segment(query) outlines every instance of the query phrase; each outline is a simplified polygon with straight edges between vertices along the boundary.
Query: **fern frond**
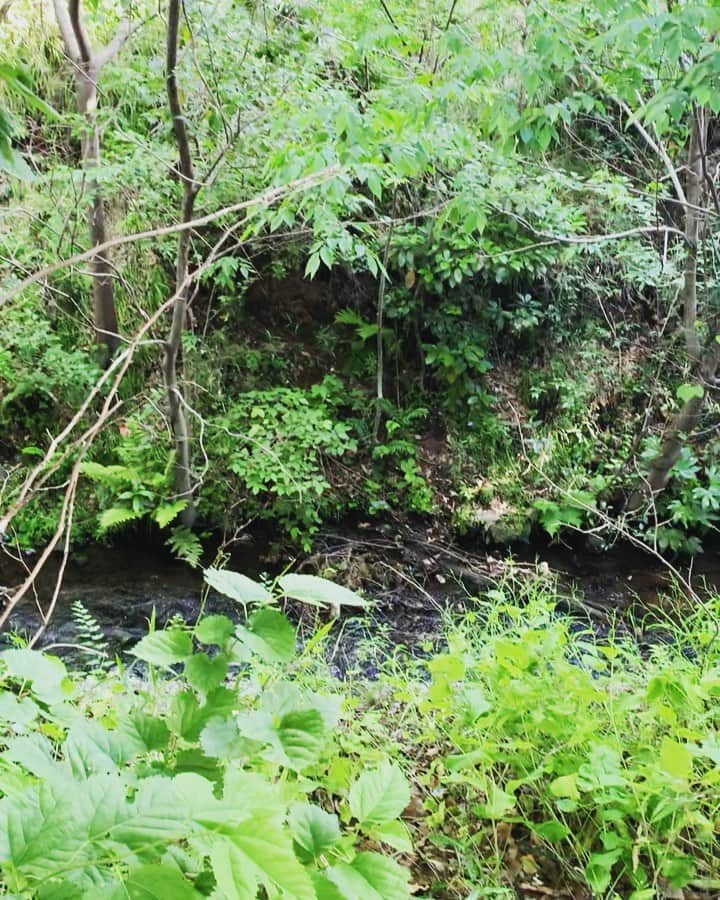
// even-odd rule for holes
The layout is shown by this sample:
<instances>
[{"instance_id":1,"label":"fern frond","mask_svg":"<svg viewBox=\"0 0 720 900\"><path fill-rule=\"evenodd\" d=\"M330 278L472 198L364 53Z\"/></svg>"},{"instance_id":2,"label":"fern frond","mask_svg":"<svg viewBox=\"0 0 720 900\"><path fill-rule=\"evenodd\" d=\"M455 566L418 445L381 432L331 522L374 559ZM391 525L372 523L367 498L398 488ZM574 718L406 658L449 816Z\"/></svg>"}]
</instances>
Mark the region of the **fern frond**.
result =
<instances>
[{"instance_id":1,"label":"fern frond","mask_svg":"<svg viewBox=\"0 0 720 900\"><path fill-rule=\"evenodd\" d=\"M76 631L77 642L80 646L80 651L87 664L93 668L104 667L109 664L109 645L106 637L96 619L83 603L76 599L71 605L72 613Z\"/></svg>"}]
</instances>

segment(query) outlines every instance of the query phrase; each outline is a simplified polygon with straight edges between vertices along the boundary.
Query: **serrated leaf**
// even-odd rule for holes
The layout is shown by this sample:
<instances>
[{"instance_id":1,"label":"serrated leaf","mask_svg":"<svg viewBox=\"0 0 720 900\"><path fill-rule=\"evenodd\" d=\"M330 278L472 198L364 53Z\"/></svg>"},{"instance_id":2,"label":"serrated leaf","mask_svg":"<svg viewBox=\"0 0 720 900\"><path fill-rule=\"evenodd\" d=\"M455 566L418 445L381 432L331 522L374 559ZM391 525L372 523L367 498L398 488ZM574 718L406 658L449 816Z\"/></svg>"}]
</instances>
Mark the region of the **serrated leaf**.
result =
<instances>
[{"instance_id":1,"label":"serrated leaf","mask_svg":"<svg viewBox=\"0 0 720 900\"><path fill-rule=\"evenodd\" d=\"M366 609L368 602L356 593L329 580L317 576L293 574L289 574L279 578L277 582L285 595L291 598L313 606L323 606L338 607L347 606Z\"/></svg>"},{"instance_id":2,"label":"serrated leaf","mask_svg":"<svg viewBox=\"0 0 720 900\"><path fill-rule=\"evenodd\" d=\"M192 638L188 632L177 629L162 631L157 631L147 635L130 651L136 657L152 665L167 667L183 661L190 657L193 651Z\"/></svg>"},{"instance_id":3,"label":"serrated leaf","mask_svg":"<svg viewBox=\"0 0 720 900\"><path fill-rule=\"evenodd\" d=\"M330 868L327 872L327 876L340 890L345 900L409 900L411 895L409 887L410 873L393 860L374 852L363 852L358 854L350 864L341 864Z\"/></svg>"},{"instance_id":4,"label":"serrated leaf","mask_svg":"<svg viewBox=\"0 0 720 900\"><path fill-rule=\"evenodd\" d=\"M226 642L234 633L235 627L229 617L222 615L210 615L202 618L198 623L195 629L195 636L198 641L205 644L214 644L222 647Z\"/></svg>"},{"instance_id":5,"label":"serrated leaf","mask_svg":"<svg viewBox=\"0 0 720 900\"><path fill-rule=\"evenodd\" d=\"M179 500L169 504L165 504L157 508L153 514L153 518L158 525L163 528L170 524L179 514L182 511L188 506L188 500Z\"/></svg>"},{"instance_id":6,"label":"serrated leaf","mask_svg":"<svg viewBox=\"0 0 720 900\"><path fill-rule=\"evenodd\" d=\"M337 816L326 812L315 805L304 803L297 803L291 807L289 817L289 825L294 840L313 857L317 858L326 850L339 842L341 835L339 823Z\"/></svg>"},{"instance_id":7,"label":"serrated leaf","mask_svg":"<svg viewBox=\"0 0 720 900\"><path fill-rule=\"evenodd\" d=\"M296 633L294 628L287 618L280 611L270 608L257 610L250 618L247 627L240 626L237 631L238 638L265 662L288 662L294 658L296 651Z\"/></svg>"},{"instance_id":8,"label":"serrated leaf","mask_svg":"<svg viewBox=\"0 0 720 900\"><path fill-rule=\"evenodd\" d=\"M206 653L195 653L185 662L184 671L185 677L190 685L201 693L206 695L223 683L228 671L228 659L222 654L211 658Z\"/></svg>"},{"instance_id":9,"label":"serrated leaf","mask_svg":"<svg viewBox=\"0 0 720 900\"><path fill-rule=\"evenodd\" d=\"M395 763L387 762L378 768L362 773L351 787L349 798L350 808L353 815L363 826L378 825L399 817L410 801L411 797L410 785L402 771Z\"/></svg>"},{"instance_id":10,"label":"serrated leaf","mask_svg":"<svg viewBox=\"0 0 720 900\"><path fill-rule=\"evenodd\" d=\"M102 530L108 530L117 526L142 517L142 512L122 507L111 507L100 514L99 521L99 525Z\"/></svg>"},{"instance_id":11,"label":"serrated leaf","mask_svg":"<svg viewBox=\"0 0 720 900\"><path fill-rule=\"evenodd\" d=\"M225 569L207 568L204 573L204 579L208 584L220 593L244 605L267 605L274 603L274 597L263 585L239 573Z\"/></svg>"}]
</instances>

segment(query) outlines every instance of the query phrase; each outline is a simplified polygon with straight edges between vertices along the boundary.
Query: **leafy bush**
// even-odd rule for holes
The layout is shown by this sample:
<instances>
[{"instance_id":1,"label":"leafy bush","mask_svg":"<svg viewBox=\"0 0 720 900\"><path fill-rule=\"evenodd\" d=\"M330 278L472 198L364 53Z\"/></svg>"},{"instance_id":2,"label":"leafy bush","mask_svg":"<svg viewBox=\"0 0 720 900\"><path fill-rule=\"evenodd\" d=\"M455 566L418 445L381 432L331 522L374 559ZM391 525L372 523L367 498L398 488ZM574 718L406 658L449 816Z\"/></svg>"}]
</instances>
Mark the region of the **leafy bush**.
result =
<instances>
[{"instance_id":1,"label":"leafy bush","mask_svg":"<svg viewBox=\"0 0 720 900\"><path fill-rule=\"evenodd\" d=\"M134 648L133 655L150 667L148 678L140 679L123 670L112 674L69 675L59 659L17 647L2 653L0 707L4 761L0 782L0 859L4 891L18 897L61 898L196 897L250 898L258 896L305 899L369 897L399 900L409 898L409 873L379 846L409 848L407 830L398 819L410 800L410 786L398 766L387 759L362 771L338 745L335 733L344 710L341 696L315 691L299 682L303 659L296 656L294 629L262 586L233 573L210 572L210 579L265 601L242 626L221 615L202 617L193 629L175 623L168 630L151 632ZM348 601L347 592L319 579L289 575L285 593L308 600Z\"/></svg>"},{"instance_id":2,"label":"leafy bush","mask_svg":"<svg viewBox=\"0 0 720 900\"><path fill-rule=\"evenodd\" d=\"M556 595L541 582L492 590L448 628L446 648L423 661L386 654L378 684L331 679L319 655L326 626L297 653L295 629L277 607L278 596L289 596L314 605L363 605L361 598L320 578L290 575L266 586L234 572L207 570L207 581L251 612L241 625L222 615L206 615L193 628L178 622L144 637L132 654L148 667L147 676L130 669L68 673L60 660L34 651L12 648L0 656L0 727L4 749L0 786L0 861L4 890L17 897L258 897L408 899L409 873L394 857L410 863L418 891L436 897L503 896L513 883L534 874L538 886L574 893L578 884L599 898L649 900L689 885L715 893L720 885L717 778L720 653L715 641L720 602L684 615L683 626L665 623L647 649L613 634L601 641L555 613ZM87 632L88 612L79 621Z\"/></svg>"},{"instance_id":3,"label":"leafy bush","mask_svg":"<svg viewBox=\"0 0 720 900\"><path fill-rule=\"evenodd\" d=\"M332 506L331 486L326 469L326 460L354 451L357 445L350 423L342 422L338 414L343 402L341 381L329 375L320 383L307 390L296 388L280 388L247 392L229 404L226 412L211 422L213 440L209 447L210 459L224 471L232 473L238 481L234 494L244 497L243 515L246 519L248 513L275 518L285 525L292 537L307 541L317 525L321 512ZM218 508L227 508L227 492L216 506L217 497L209 492L203 499L209 513Z\"/></svg>"}]
</instances>

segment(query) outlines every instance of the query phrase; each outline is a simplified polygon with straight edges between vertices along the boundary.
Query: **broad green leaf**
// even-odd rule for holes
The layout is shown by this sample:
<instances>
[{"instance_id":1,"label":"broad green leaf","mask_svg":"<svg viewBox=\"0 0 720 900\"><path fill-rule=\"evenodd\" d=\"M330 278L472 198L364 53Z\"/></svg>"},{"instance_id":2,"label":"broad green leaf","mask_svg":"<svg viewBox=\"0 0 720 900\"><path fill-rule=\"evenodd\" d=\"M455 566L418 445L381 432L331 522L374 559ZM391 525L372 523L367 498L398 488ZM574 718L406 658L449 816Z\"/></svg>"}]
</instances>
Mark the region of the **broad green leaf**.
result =
<instances>
[{"instance_id":1,"label":"broad green leaf","mask_svg":"<svg viewBox=\"0 0 720 900\"><path fill-rule=\"evenodd\" d=\"M20 699L13 693L3 690L0 694L0 720L10 725L13 731L24 731L37 717L39 713L39 707L31 698L27 697Z\"/></svg>"},{"instance_id":2,"label":"broad green leaf","mask_svg":"<svg viewBox=\"0 0 720 900\"><path fill-rule=\"evenodd\" d=\"M515 796L504 791L493 782L489 782L486 791L486 802L480 806L481 814L490 819L501 819L508 815L515 805Z\"/></svg>"},{"instance_id":3,"label":"broad green leaf","mask_svg":"<svg viewBox=\"0 0 720 900\"><path fill-rule=\"evenodd\" d=\"M118 898L125 897L129 900L189 900L199 900L202 896L175 866L164 864L149 864L132 869L123 886L124 894L117 893Z\"/></svg>"},{"instance_id":4,"label":"broad green leaf","mask_svg":"<svg viewBox=\"0 0 720 900\"><path fill-rule=\"evenodd\" d=\"M666 737L661 742L659 757L659 766L662 771L673 778L685 780L691 780L693 773L693 765L691 752L686 745Z\"/></svg>"},{"instance_id":5,"label":"broad green leaf","mask_svg":"<svg viewBox=\"0 0 720 900\"><path fill-rule=\"evenodd\" d=\"M147 635L132 649L131 653L140 659L152 665L167 667L188 659L192 654L193 649L191 636L188 632L176 629L157 631Z\"/></svg>"},{"instance_id":6,"label":"broad green leaf","mask_svg":"<svg viewBox=\"0 0 720 900\"><path fill-rule=\"evenodd\" d=\"M235 711L237 704L237 697L235 692L223 687L219 687L206 697L205 701L202 705L194 692L189 690L181 692L174 697L170 706L168 721L171 730L179 734L188 741L197 741L203 729L212 718L224 718L230 715Z\"/></svg>"},{"instance_id":7,"label":"broad green leaf","mask_svg":"<svg viewBox=\"0 0 720 900\"><path fill-rule=\"evenodd\" d=\"M240 857L237 864L246 874L253 874L260 883L280 889L289 900L316 900L309 874L298 861L292 849L289 838L274 822L258 813L227 832L227 836Z\"/></svg>"},{"instance_id":8,"label":"broad green leaf","mask_svg":"<svg viewBox=\"0 0 720 900\"><path fill-rule=\"evenodd\" d=\"M694 384L683 384L679 386L676 391L677 398L683 403L685 403L695 398L702 398L704 395L704 389L702 385L696 383Z\"/></svg>"},{"instance_id":9,"label":"broad green leaf","mask_svg":"<svg viewBox=\"0 0 720 900\"><path fill-rule=\"evenodd\" d=\"M29 682L36 697L46 703L51 704L67 699L73 693L73 687L67 676L67 671L62 661L56 657L28 649L11 649L3 652L0 657L5 664L10 675L19 680Z\"/></svg>"},{"instance_id":10,"label":"broad green leaf","mask_svg":"<svg viewBox=\"0 0 720 900\"><path fill-rule=\"evenodd\" d=\"M221 654L211 658L206 653L194 653L184 664L184 675L190 685L201 693L206 695L221 685L227 676L228 668L228 659Z\"/></svg>"},{"instance_id":11,"label":"broad green leaf","mask_svg":"<svg viewBox=\"0 0 720 900\"><path fill-rule=\"evenodd\" d=\"M341 836L340 828L337 816L326 812L315 805L304 803L297 803L290 808L289 825L294 840L315 859L339 841Z\"/></svg>"},{"instance_id":12,"label":"broad green leaf","mask_svg":"<svg viewBox=\"0 0 720 900\"><path fill-rule=\"evenodd\" d=\"M168 744L170 733L165 720L147 713L143 709L135 708L129 712L126 718L122 719L118 726L118 730L125 733L140 742L147 751L164 749Z\"/></svg>"},{"instance_id":13,"label":"broad green leaf","mask_svg":"<svg viewBox=\"0 0 720 900\"><path fill-rule=\"evenodd\" d=\"M356 593L329 580L317 576L290 574L278 578L278 584L286 596L313 606L327 606L338 608L345 606L363 608L368 607L368 602Z\"/></svg>"},{"instance_id":14,"label":"broad green leaf","mask_svg":"<svg viewBox=\"0 0 720 900\"><path fill-rule=\"evenodd\" d=\"M394 763L386 762L378 768L362 773L351 787L349 798L350 808L353 815L363 826L371 826L381 824L400 816L411 800L410 785L400 768Z\"/></svg>"},{"instance_id":15,"label":"broad green leaf","mask_svg":"<svg viewBox=\"0 0 720 900\"><path fill-rule=\"evenodd\" d=\"M205 644L214 644L222 647L233 634L235 629L234 623L227 616L221 615L210 615L202 618L198 623L195 630L195 636L198 641Z\"/></svg>"},{"instance_id":16,"label":"broad green leaf","mask_svg":"<svg viewBox=\"0 0 720 900\"><path fill-rule=\"evenodd\" d=\"M325 745L326 737L325 725L320 712L314 709L303 710L288 713L282 717L276 727L277 739L284 755L287 765L298 772L317 762Z\"/></svg>"},{"instance_id":17,"label":"broad green leaf","mask_svg":"<svg viewBox=\"0 0 720 900\"><path fill-rule=\"evenodd\" d=\"M294 658L296 651L296 631L285 615L278 610L270 608L257 610L250 618L247 627L240 626L237 631L238 638L265 662L288 662Z\"/></svg>"},{"instance_id":18,"label":"broad green leaf","mask_svg":"<svg viewBox=\"0 0 720 900\"><path fill-rule=\"evenodd\" d=\"M223 900L253 900L257 897L258 883L257 874L253 867L248 866L245 854L229 841L224 839L215 841L210 854L210 860L217 883L217 887Z\"/></svg>"},{"instance_id":19,"label":"broad green leaf","mask_svg":"<svg viewBox=\"0 0 720 900\"><path fill-rule=\"evenodd\" d=\"M358 854L350 864L342 864L331 867L327 872L327 876L340 890L345 900L408 900L411 896L409 887L410 873L393 860L373 852L363 852Z\"/></svg>"},{"instance_id":20,"label":"broad green leaf","mask_svg":"<svg viewBox=\"0 0 720 900\"><path fill-rule=\"evenodd\" d=\"M571 834L570 829L563 823L557 820L549 820L542 823L529 823L529 827L537 834L544 839L552 843L560 842Z\"/></svg>"},{"instance_id":21,"label":"broad green leaf","mask_svg":"<svg viewBox=\"0 0 720 900\"><path fill-rule=\"evenodd\" d=\"M251 605L266 605L274 603L274 597L263 585L239 573L225 569L207 568L204 573L204 579L209 585L220 593L240 603L244 606Z\"/></svg>"},{"instance_id":22,"label":"broad green leaf","mask_svg":"<svg viewBox=\"0 0 720 900\"><path fill-rule=\"evenodd\" d=\"M99 774L117 771L118 767L128 762L138 753L145 749L141 742L130 733L118 731L109 731L98 722L90 720L79 723L71 727L63 747L65 756L75 776L79 778L86 778L95 773Z\"/></svg>"},{"instance_id":23,"label":"broad green leaf","mask_svg":"<svg viewBox=\"0 0 720 900\"><path fill-rule=\"evenodd\" d=\"M550 783L549 788L550 793L555 797L575 800L579 799L580 795L578 788L578 772L566 775L557 777Z\"/></svg>"},{"instance_id":24,"label":"broad green leaf","mask_svg":"<svg viewBox=\"0 0 720 900\"><path fill-rule=\"evenodd\" d=\"M410 832L406 824L400 820L392 820L373 827L370 832L370 836L375 840L379 842L384 843L396 850L403 853L413 853L413 847Z\"/></svg>"}]
</instances>

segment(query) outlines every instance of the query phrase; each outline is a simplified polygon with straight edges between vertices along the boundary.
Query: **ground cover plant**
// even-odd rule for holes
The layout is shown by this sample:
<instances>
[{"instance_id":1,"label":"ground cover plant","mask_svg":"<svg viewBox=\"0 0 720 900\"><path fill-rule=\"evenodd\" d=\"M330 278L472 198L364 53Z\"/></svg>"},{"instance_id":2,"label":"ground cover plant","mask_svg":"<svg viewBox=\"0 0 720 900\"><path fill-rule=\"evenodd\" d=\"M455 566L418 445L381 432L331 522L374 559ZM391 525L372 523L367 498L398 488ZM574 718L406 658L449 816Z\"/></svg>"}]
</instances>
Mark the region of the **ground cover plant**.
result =
<instances>
[{"instance_id":1,"label":"ground cover plant","mask_svg":"<svg viewBox=\"0 0 720 900\"><path fill-rule=\"evenodd\" d=\"M54 656L18 647L2 653L0 859L6 895L21 897L282 897L313 898L502 897L547 895L648 900L671 896L714 896L720 885L717 698L720 687L716 600L670 632L663 623L665 641L642 650L627 631L601 639L557 612L553 585L546 581L506 582L448 622L443 646L419 659L386 647L379 677L371 682L359 671L342 681L329 675L325 646L329 625L299 636L276 602L286 594L312 604L363 604L362 598L319 578L292 575L271 588L234 573L210 570L208 580L238 601L238 622L215 614L150 632L119 665L68 669Z\"/></svg>"}]
</instances>

